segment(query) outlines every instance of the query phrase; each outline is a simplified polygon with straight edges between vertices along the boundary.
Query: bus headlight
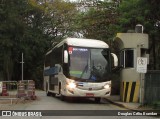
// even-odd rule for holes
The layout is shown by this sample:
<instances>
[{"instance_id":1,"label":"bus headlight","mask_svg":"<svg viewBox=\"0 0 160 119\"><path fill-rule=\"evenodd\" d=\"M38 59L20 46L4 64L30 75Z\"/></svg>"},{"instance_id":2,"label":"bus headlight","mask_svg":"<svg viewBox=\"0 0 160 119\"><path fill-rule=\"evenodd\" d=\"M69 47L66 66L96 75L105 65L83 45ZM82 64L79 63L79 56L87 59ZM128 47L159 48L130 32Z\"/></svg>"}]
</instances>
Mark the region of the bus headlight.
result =
<instances>
[{"instance_id":1,"label":"bus headlight","mask_svg":"<svg viewBox=\"0 0 160 119\"><path fill-rule=\"evenodd\" d=\"M106 89L109 89L111 87L109 86L111 85L108 84L104 85L105 90Z\"/></svg>"},{"instance_id":2,"label":"bus headlight","mask_svg":"<svg viewBox=\"0 0 160 119\"><path fill-rule=\"evenodd\" d=\"M69 88L72 89L76 87L76 84L73 82L69 82L68 85Z\"/></svg>"}]
</instances>

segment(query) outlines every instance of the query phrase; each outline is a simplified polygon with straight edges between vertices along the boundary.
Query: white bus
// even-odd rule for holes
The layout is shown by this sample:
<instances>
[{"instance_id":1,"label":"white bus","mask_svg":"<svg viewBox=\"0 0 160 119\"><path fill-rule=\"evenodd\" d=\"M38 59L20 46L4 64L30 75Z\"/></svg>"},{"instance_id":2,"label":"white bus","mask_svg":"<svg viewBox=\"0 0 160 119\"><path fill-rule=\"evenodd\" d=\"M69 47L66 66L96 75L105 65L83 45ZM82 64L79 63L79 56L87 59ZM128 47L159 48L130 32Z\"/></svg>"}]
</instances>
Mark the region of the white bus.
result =
<instances>
[{"instance_id":1,"label":"white bus","mask_svg":"<svg viewBox=\"0 0 160 119\"><path fill-rule=\"evenodd\" d=\"M46 54L44 66L44 90L46 90L47 96L51 95L51 93L54 97L57 93L61 98L63 100L67 97L81 97L94 98L96 102L100 102L101 97L105 97L110 95L111 91L111 68L112 66L111 59L117 60L116 56L113 53L113 58L111 58L111 55L109 47L105 42L98 40L89 39L71 38L67 38L56 45L48 52Z\"/></svg>"}]
</instances>

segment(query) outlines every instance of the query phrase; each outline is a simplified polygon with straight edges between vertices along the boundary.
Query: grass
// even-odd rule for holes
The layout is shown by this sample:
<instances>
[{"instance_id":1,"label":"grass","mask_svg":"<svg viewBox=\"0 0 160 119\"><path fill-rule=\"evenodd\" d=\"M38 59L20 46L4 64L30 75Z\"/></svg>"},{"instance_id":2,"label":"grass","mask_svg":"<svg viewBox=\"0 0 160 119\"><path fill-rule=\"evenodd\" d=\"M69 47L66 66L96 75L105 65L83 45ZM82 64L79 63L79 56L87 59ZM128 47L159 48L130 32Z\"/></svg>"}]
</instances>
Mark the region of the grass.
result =
<instances>
[{"instance_id":1,"label":"grass","mask_svg":"<svg viewBox=\"0 0 160 119\"><path fill-rule=\"evenodd\" d=\"M153 102L153 105L154 109L160 109L160 101L157 101Z\"/></svg>"}]
</instances>

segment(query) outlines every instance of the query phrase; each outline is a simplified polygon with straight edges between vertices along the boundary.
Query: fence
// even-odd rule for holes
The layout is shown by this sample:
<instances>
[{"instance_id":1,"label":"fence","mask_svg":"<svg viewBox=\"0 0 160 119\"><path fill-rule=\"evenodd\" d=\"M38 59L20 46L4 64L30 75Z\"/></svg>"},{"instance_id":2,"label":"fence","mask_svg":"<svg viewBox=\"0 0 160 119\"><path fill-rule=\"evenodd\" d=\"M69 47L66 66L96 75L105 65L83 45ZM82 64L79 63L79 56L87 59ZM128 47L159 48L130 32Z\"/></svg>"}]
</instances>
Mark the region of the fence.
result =
<instances>
[{"instance_id":1,"label":"fence","mask_svg":"<svg viewBox=\"0 0 160 119\"><path fill-rule=\"evenodd\" d=\"M144 99L146 103L152 103L158 101L160 101L160 71L148 71L145 76L145 88L144 86L145 90Z\"/></svg>"},{"instance_id":2,"label":"fence","mask_svg":"<svg viewBox=\"0 0 160 119\"><path fill-rule=\"evenodd\" d=\"M0 100L6 101L9 100L11 101L11 105L13 100L21 99L19 98L28 99L34 99L32 100L36 99L35 92L35 82L32 80L26 80L22 81L18 81L20 82L14 81L0 81Z\"/></svg>"}]
</instances>

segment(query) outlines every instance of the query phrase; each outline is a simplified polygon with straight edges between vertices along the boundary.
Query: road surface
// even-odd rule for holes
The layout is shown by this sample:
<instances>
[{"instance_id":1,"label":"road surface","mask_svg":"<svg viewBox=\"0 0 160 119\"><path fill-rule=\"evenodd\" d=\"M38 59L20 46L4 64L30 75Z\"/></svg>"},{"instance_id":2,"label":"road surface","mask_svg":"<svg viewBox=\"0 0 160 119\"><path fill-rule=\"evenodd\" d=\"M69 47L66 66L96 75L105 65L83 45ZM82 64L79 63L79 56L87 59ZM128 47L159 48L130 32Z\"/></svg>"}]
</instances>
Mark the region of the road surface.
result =
<instances>
[{"instance_id":1,"label":"road surface","mask_svg":"<svg viewBox=\"0 0 160 119\"><path fill-rule=\"evenodd\" d=\"M80 99L64 101L62 101L59 99L61 98L49 96L51 97L46 96L45 92L43 91L36 91L37 99L33 101L29 100L22 100L16 103L15 105L15 101L12 105L10 104L0 104L2 110L12 111L12 115L13 114L13 110L15 111L14 115L18 114L17 115L19 114L19 116L11 117L0 117L0 119L46 119L133 119L151 119L156 117L146 116L117 116L123 114L125 114L124 113L129 115L130 113L130 111L112 104L108 102L104 99L101 100L101 103L95 103L94 100L90 99ZM28 110L35 112L37 112L38 117L32 117L34 116L29 117L25 117L24 115L27 113L28 115ZM22 118L21 115L23 115L24 116ZM18 112L20 113L15 113ZM109 115L111 116L106 116Z\"/></svg>"}]
</instances>

